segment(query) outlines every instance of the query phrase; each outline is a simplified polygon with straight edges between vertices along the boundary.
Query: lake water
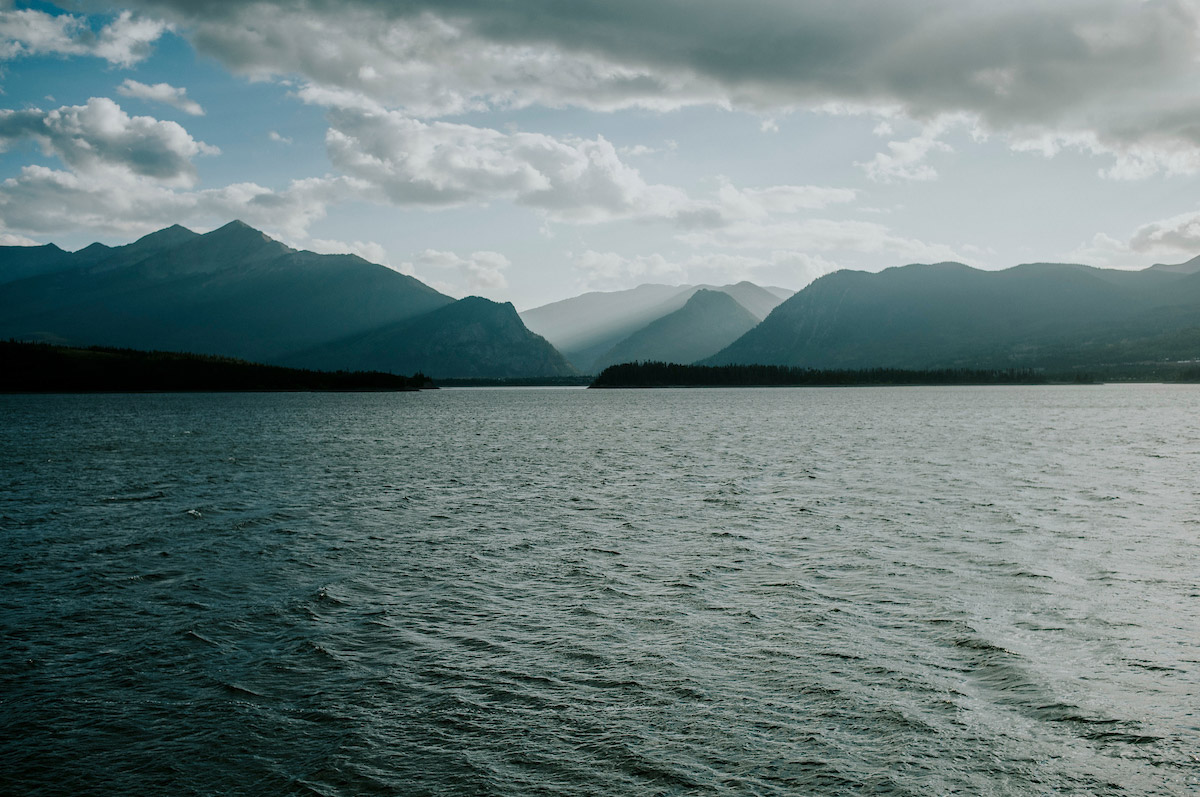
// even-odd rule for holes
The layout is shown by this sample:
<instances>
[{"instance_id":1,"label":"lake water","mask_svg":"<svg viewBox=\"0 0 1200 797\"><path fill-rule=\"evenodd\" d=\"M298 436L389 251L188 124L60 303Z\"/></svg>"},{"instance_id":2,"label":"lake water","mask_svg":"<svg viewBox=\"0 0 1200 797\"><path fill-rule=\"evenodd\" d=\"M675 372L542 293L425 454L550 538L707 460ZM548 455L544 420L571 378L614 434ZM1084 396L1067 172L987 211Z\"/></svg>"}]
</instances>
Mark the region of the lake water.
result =
<instances>
[{"instance_id":1,"label":"lake water","mask_svg":"<svg viewBox=\"0 0 1200 797\"><path fill-rule=\"evenodd\" d=\"M607 391L504 389L400 393L0 397L0 792L18 794L772 795L777 794L1200 794L1200 387L1145 386Z\"/></svg>"}]
</instances>

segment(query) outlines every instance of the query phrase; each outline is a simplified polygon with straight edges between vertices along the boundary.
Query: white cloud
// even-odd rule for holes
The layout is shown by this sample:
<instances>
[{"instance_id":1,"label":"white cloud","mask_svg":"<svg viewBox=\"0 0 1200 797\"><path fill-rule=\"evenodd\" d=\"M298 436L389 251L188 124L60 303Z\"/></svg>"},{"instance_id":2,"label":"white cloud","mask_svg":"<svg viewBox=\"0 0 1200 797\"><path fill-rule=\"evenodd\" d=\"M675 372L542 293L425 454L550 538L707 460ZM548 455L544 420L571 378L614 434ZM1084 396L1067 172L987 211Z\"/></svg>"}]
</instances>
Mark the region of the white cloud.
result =
<instances>
[{"instance_id":1,"label":"white cloud","mask_svg":"<svg viewBox=\"0 0 1200 797\"><path fill-rule=\"evenodd\" d=\"M589 250L574 258L573 265L579 276L580 290L618 290L649 281L671 284L697 283L724 284L744 280L778 280L797 290L823 274L837 270L837 264L820 256L801 252L773 251L760 256L710 252L693 254L683 258L669 258L657 253L645 255L628 256L613 252L598 252Z\"/></svg>"},{"instance_id":2,"label":"white cloud","mask_svg":"<svg viewBox=\"0 0 1200 797\"><path fill-rule=\"evenodd\" d=\"M759 220L748 219L712 229L684 232L677 237L682 241L696 247L803 252L807 253L852 252L878 256L889 263L956 261L970 263L974 260L944 244L935 244L898 235L882 224L856 220L809 219Z\"/></svg>"},{"instance_id":3,"label":"white cloud","mask_svg":"<svg viewBox=\"0 0 1200 797\"><path fill-rule=\"evenodd\" d=\"M1200 211L1194 211L1144 225L1136 230L1129 243L1129 247L1132 251L1140 253L1168 253L1185 254L1191 257L1200 254Z\"/></svg>"},{"instance_id":4,"label":"white cloud","mask_svg":"<svg viewBox=\"0 0 1200 797\"><path fill-rule=\"evenodd\" d=\"M102 58L114 65L129 67L147 58L154 44L170 26L159 20L135 17L130 11L125 11L97 32L93 31L85 18L67 14L57 15L30 9L0 10L0 61L44 54L71 56L92 56Z\"/></svg>"},{"instance_id":5,"label":"white cloud","mask_svg":"<svg viewBox=\"0 0 1200 797\"><path fill-rule=\"evenodd\" d=\"M871 161L858 164L873 181L888 183L899 180L909 180L924 181L937 179L937 170L926 161L933 152L952 152L952 147L940 140L954 122L963 120L943 118L926 125L917 136L901 141L891 141L887 144L888 152L878 152ZM883 123L875 128L877 133L884 127L890 131L890 125Z\"/></svg>"},{"instance_id":6,"label":"white cloud","mask_svg":"<svg viewBox=\"0 0 1200 797\"><path fill-rule=\"evenodd\" d=\"M200 116L205 113L200 104L188 98L186 89L172 86L166 83L160 83L149 85L127 78L117 89L118 93L122 95L165 104L175 107L190 115Z\"/></svg>"},{"instance_id":7,"label":"white cloud","mask_svg":"<svg viewBox=\"0 0 1200 797\"><path fill-rule=\"evenodd\" d=\"M428 249L416 254L412 261L403 263L399 271L416 276L436 289L451 295L462 296L468 294L496 298L501 297L508 291L508 284L503 272L512 265L506 256L492 251L476 251L464 258L453 252Z\"/></svg>"},{"instance_id":8,"label":"white cloud","mask_svg":"<svg viewBox=\"0 0 1200 797\"><path fill-rule=\"evenodd\" d=\"M777 214L793 214L803 210L823 209L831 205L849 203L856 198L857 192L852 189L814 186L781 185L762 188L738 188L723 180L717 196L722 219L760 219Z\"/></svg>"},{"instance_id":9,"label":"white cloud","mask_svg":"<svg viewBox=\"0 0 1200 797\"><path fill-rule=\"evenodd\" d=\"M638 171L622 162L613 145L601 136L594 139L559 139L538 133L507 133L488 128L442 122L425 123L396 112L343 107L331 110L326 142L331 161L340 170L376 187L379 198L400 206L443 207L507 200L540 210L555 220L588 223L624 218L671 218L688 205L687 195L675 187L647 184Z\"/></svg>"},{"instance_id":10,"label":"white cloud","mask_svg":"<svg viewBox=\"0 0 1200 797\"><path fill-rule=\"evenodd\" d=\"M109 98L91 98L84 106L65 106L51 111L33 110L0 110L0 149L5 149L22 140L35 140L46 153L55 155L75 171L93 174L130 173L177 185L191 185L196 177L192 157L219 152L216 148L195 140L177 123L143 116L131 117Z\"/></svg>"},{"instance_id":11,"label":"white cloud","mask_svg":"<svg viewBox=\"0 0 1200 797\"><path fill-rule=\"evenodd\" d=\"M237 183L218 188L192 191L178 190L151 178L120 172L94 174L63 171L32 165L0 183L0 229L31 234L89 231L107 235L143 234L177 223L198 227L218 225L237 217L283 240L306 241L310 224L324 216L327 206L360 194L363 187L346 178L315 178L294 181L280 192L252 183Z\"/></svg>"},{"instance_id":12,"label":"white cloud","mask_svg":"<svg viewBox=\"0 0 1200 797\"><path fill-rule=\"evenodd\" d=\"M620 147L617 152L624 157L642 157L662 153L665 149L650 147L646 145L639 144L637 145Z\"/></svg>"},{"instance_id":13,"label":"white cloud","mask_svg":"<svg viewBox=\"0 0 1200 797\"><path fill-rule=\"evenodd\" d=\"M1099 232L1090 240L1068 253L1065 258L1070 261L1105 267L1143 269L1153 262L1176 263L1186 261L1200 254L1200 211L1192 211L1171 217L1147 223L1137 228L1127 241Z\"/></svg>"},{"instance_id":14,"label":"white cloud","mask_svg":"<svg viewBox=\"0 0 1200 797\"><path fill-rule=\"evenodd\" d=\"M286 137L274 130L268 132L268 137L270 141L289 145L293 143L293 139L289 137Z\"/></svg>"},{"instance_id":15,"label":"white cloud","mask_svg":"<svg viewBox=\"0 0 1200 797\"><path fill-rule=\"evenodd\" d=\"M385 247L375 241L356 241L348 242L330 239L310 238L292 245L302 248L308 249L315 252L329 254L354 254L370 262L385 266L392 267Z\"/></svg>"},{"instance_id":16,"label":"white cloud","mask_svg":"<svg viewBox=\"0 0 1200 797\"><path fill-rule=\"evenodd\" d=\"M0 246L40 246L40 243L24 236L6 232L0 232Z\"/></svg>"},{"instance_id":17,"label":"white cloud","mask_svg":"<svg viewBox=\"0 0 1200 797\"><path fill-rule=\"evenodd\" d=\"M608 290L621 289L648 281L674 284L686 281L686 270L681 264L670 261L658 253L629 257L613 252L600 252L589 250L574 258L574 268L580 275L580 286L587 290Z\"/></svg>"}]
</instances>

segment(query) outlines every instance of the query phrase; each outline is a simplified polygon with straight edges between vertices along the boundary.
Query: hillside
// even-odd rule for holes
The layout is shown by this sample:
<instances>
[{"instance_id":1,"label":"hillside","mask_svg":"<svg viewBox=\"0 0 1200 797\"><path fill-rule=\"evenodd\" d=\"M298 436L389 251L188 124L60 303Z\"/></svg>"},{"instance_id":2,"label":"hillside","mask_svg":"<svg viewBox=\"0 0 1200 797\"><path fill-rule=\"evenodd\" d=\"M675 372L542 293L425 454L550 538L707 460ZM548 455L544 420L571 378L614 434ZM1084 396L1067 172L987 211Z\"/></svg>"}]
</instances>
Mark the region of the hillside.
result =
<instances>
[{"instance_id":1,"label":"hillside","mask_svg":"<svg viewBox=\"0 0 1200 797\"><path fill-rule=\"evenodd\" d=\"M824 276L777 307L761 324L704 363L713 365L754 363L819 368L1061 367L1162 358L1191 358L1200 354L1189 331L1200 327L1200 273L1151 267L1137 272L1106 270L1071 264L1029 264L987 273L958 263L900 266L875 274L845 270Z\"/></svg>"},{"instance_id":2,"label":"hillside","mask_svg":"<svg viewBox=\"0 0 1200 797\"><path fill-rule=\"evenodd\" d=\"M658 319L621 341L606 353L595 360L594 369L598 373L610 365L627 362L654 361L688 364L716 353L754 327L760 320L726 293L704 289L694 292L683 307Z\"/></svg>"},{"instance_id":3,"label":"hillside","mask_svg":"<svg viewBox=\"0 0 1200 797\"><path fill-rule=\"evenodd\" d=\"M401 373L420 371L433 377L504 378L573 375L575 371L561 354L544 339L527 330L510 302L502 304L478 297L467 297L428 314L335 341L285 358L287 365L322 369L339 368L379 370Z\"/></svg>"}]
</instances>

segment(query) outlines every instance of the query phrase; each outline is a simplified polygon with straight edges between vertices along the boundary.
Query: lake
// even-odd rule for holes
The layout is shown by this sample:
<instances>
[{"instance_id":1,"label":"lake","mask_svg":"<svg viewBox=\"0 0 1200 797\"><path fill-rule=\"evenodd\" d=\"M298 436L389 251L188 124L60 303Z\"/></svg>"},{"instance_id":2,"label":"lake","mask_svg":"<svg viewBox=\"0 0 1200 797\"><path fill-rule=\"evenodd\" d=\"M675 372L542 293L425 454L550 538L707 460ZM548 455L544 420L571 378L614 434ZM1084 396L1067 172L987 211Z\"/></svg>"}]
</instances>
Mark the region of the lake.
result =
<instances>
[{"instance_id":1,"label":"lake","mask_svg":"<svg viewBox=\"0 0 1200 797\"><path fill-rule=\"evenodd\" d=\"M0 396L0 792L26 794L774 795L787 794L1200 794L1200 386L1128 386L670 390L473 389L415 393Z\"/></svg>"}]
</instances>

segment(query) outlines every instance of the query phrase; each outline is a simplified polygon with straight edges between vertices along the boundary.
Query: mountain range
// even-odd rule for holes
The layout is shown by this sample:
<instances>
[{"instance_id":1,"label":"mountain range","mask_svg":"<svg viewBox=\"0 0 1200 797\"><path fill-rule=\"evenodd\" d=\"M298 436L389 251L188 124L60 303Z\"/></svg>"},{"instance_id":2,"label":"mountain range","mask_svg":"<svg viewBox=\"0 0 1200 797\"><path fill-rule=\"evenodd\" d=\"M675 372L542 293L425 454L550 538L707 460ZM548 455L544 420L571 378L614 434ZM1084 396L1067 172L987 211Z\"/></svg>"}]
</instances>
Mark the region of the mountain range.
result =
<instances>
[{"instance_id":1,"label":"mountain range","mask_svg":"<svg viewBox=\"0 0 1200 797\"><path fill-rule=\"evenodd\" d=\"M528 328L544 337L563 353L573 365L583 373L597 373L621 355L645 360L651 349L661 358L676 362L690 362L695 348L676 349L663 344L646 348L642 344L624 346L623 342L653 323L683 308L699 290L727 294L759 322L793 292L783 288L761 287L747 281L726 286L696 285L671 286L658 284L647 284L623 291L588 293L521 312L521 317ZM669 330L680 341L687 337L679 325L690 318L693 332L707 341L707 351L701 357L716 353L738 337L737 324L728 319L718 322L727 331L722 339L713 335L701 313L692 313L670 325ZM640 335L644 345L650 333ZM728 311L732 307L726 303L722 307Z\"/></svg>"},{"instance_id":2,"label":"mountain range","mask_svg":"<svg viewBox=\"0 0 1200 797\"><path fill-rule=\"evenodd\" d=\"M958 263L916 264L875 272L841 271L823 276L773 310L762 323L702 363L712 365L761 364L824 368L1071 367L1169 360L1190 360L1200 357L1200 257L1178 265L1158 265L1134 272L1067 264L1026 264L999 271L983 271Z\"/></svg>"},{"instance_id":3,"label":"mountain range","mask_svg":"<svg viewBox=\"0 0 1200 797\"><path fill-rule=\"evenodd\" d=\"M913 264L877 272L841 271L823 276L797 293L743 282L732 285L644 285L626 291L588 293L518 314L512 305L475 297L454 300L412 277L352 255L325 255L293 249L238 221L202 235L175 225L123 246L92 245L72 253L55 246L0 247L0 339L208 354L306 369L422 372L432 377L545 378L596 372L619 362L652 361L714 365L775 365L819 369L1070 368L1200 360L1200 259L1128 271L1049 263L1026 264L999 271L982 271L959 263Z\"/></svg>"},{"instance_id":4,"label":"mountain range","mask_svg":"<svg viewBox=\"0 0 1200 797\"><path fill-rule=\"evenodd\" d=\"M525 329L512 305L474 297L456 301L411 277L352 255L325 255L292 249L237 220L204 235L174 225L121 247L95 244L72 254L55 247L0 247L0 338L224 355L259 362L300 367L357 368L439 376L563 376L575 371L549 343ZM336 352L345 362L330 360L329 352Z\"/></svg>"}]
</instances>

